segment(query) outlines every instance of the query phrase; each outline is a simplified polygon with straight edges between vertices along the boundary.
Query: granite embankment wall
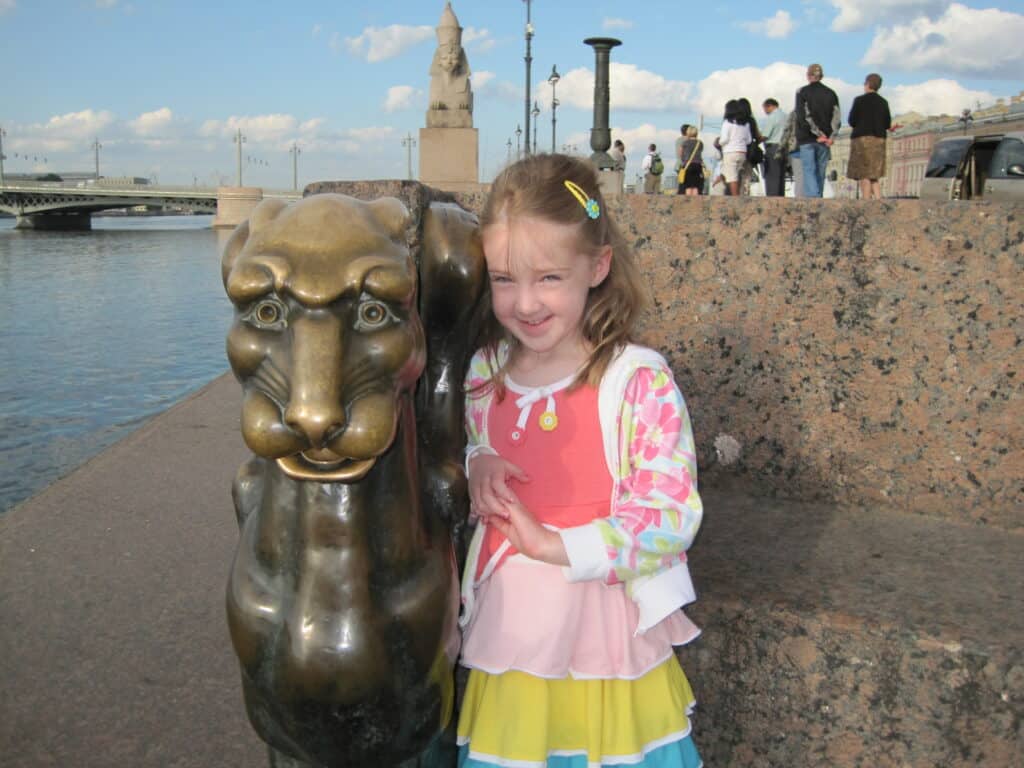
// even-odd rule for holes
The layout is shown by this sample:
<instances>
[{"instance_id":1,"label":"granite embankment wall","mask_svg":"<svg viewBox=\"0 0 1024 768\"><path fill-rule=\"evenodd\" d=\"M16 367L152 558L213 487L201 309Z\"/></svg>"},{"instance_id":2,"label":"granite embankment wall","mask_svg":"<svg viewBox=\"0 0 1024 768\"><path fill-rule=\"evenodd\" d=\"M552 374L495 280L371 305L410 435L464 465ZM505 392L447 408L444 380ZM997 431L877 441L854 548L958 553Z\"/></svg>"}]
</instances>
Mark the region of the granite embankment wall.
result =
<instances>
[{"instance_id":1,"label":"granite embankment wall","mask_svg":"<svg viewBox=\"0 0 1024 768\"><path fill-rule=\"evenodd\" d=\"M1015 528L1024 527L1024 420L1021 416L1024 311L1024 209L1006 205L839 201L625 198L615 209L655 293L655 309L646 325L650 342L668 355L692 412L705 484L740 481L759 492L806 499L833 499L870 504L890 504L925 514Z\"/></svg>"}]
</instances>

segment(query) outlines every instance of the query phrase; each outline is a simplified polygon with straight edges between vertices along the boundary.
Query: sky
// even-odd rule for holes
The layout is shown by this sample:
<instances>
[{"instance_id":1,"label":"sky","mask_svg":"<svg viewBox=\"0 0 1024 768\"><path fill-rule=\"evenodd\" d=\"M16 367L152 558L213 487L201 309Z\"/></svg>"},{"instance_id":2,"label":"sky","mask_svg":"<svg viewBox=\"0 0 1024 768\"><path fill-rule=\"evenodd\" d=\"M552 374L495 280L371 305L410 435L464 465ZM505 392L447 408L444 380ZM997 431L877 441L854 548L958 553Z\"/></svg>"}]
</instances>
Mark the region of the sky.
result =
<instances>
[{"instance_id":1,"label":"sky","mask_svg":"<svg viewBox=\"0 0 1024 768\"><path fill-rule=\"evenodd\" d=\"M418 163L418 132L425 124L430 65L444 0L290 0L0 0L0 49L4 54L0 113L6 173L93 171L97 141L102 176L143 176L162 184L235 184L238 165L234 135L243 133L243 184L291 189L296 166L299 187L318 180L407 178L410 150L414 178ZM583 38L606 35L623 41L611 54L611 127L627 146L627 179L636 172L648 142L670 150L682 123L703 123L706 137L717 131L726 99L744 96L757 106L770 95L788 110L811 62L822 63L826 83L838 93L845 116L867 73L879 72L893 113L958 114L1024 91L1024 0L791 0L698 5L660 0L629 3L535 0L530 4L533 29L530 96L539 106L537 150L551 150L551 66L559 70L556 149L588 153L593 114L594 53ZM525 38L527 3L522 0L454 0L472 73L482 181L490 181L515 151L517 126L525 131Z\"/></svg>"}]
</instances>

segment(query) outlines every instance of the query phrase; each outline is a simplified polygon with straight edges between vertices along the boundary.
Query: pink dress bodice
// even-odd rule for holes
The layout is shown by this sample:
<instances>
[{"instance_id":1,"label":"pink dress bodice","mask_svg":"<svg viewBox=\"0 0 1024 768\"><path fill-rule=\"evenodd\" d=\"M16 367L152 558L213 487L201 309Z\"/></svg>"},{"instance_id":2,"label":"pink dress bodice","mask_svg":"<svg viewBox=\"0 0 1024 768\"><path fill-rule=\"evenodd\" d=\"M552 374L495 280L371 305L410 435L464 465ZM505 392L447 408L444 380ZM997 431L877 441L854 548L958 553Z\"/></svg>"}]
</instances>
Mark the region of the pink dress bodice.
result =
<instances>
[{"instance_id":1,"label":"pink dress bodice","mask_svg":"<svg viewBox=\"0 0 1024 768\"><path fill-rule=\"evenodd\" d=\"M548 678L638 678L671 655L671 646L688 642L699 632L680 610L639 636L634 634L639 612L621 584L607 585L601 581L568 582L561 568L520 555L495 528L487 528L477 570L477 608L465 631L462 664L495 674L513 669ZM503 400L494 400L487 418L493 448L505 459L525 470L529 482L511 481L511 487L525 507L544 525L559 529L583 525L609 514L613 484L606 462L598 413L596 388L584 385L574 389L533 390L512 384Z\"/></svg>"},{"instance_id":2,"label":"pink dress bodice","mask_svg":"<svg viewBox=\"0 0 1024 768\"><path fill-rule=\"evenodd\" d=\"M597 390L590 386L582 386L571 390L564 388L550 395L554 410L550 409L548 396L528 405L529 411L524 417L522 408L516 404L527 390L517 387L509 390L501 401L495 400L489 415L489 423L494 447L500 456L524 470L530 480L523 483L512 477L510 486L522 503L540 523L559 529L582 525L609 514L612 483L605 461L597 407ZM517 551L512 547L500 548L506 538L491 526L486 532L476 577L481 577L486 569L493 570Z\"/></svg>"}]
</instances>

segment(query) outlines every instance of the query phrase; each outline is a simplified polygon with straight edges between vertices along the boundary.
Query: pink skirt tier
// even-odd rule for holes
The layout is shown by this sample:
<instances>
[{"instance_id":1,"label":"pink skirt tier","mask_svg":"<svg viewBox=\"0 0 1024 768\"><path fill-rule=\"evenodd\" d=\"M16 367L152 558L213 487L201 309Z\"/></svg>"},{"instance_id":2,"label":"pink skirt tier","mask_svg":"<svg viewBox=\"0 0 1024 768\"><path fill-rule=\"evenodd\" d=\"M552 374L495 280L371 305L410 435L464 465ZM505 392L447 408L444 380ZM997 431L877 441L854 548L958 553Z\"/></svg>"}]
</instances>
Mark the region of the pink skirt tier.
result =
<instances>
[{"instance_id":1,"label":"pink skirt tier","mask_svg":"<svg viewBox=\"0 0 1024 768\"><path fill-rule=\"evenodd\" d=\"M569 583L560 568L517 554L507 559L490 577L477 587L474 615L463 636L462 665L495 675L514 670L549 679L571 677L577 679L637 679L671 656L672 646L686 644L699 635L698 627L679 609L643 634L636 634L639 611L622 584L609 585L596 581Z\"/></svg>"}]
</instances>

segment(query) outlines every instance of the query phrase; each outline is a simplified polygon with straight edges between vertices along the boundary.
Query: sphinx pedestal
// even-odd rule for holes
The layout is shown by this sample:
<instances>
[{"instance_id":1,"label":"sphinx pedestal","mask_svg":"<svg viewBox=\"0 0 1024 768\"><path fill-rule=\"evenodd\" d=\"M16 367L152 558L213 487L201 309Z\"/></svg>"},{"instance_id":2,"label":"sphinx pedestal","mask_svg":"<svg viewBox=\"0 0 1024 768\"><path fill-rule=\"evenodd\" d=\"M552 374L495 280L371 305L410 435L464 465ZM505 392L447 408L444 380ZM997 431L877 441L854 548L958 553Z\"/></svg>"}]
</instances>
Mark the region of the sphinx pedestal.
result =
<instances>
[{"instance_id":1,"label":"sphinx pedestal","mask_svg":"<svg viewBox=\"0 0 1024 768\"><path fill-rule=\"evenodd\" d=\"M478 130L474 128L421 128L419 134L419 148L420 166L419 181L423 184L448 191L470 191L476 188L479 182Z\"/></svg>"}]
</instances>

